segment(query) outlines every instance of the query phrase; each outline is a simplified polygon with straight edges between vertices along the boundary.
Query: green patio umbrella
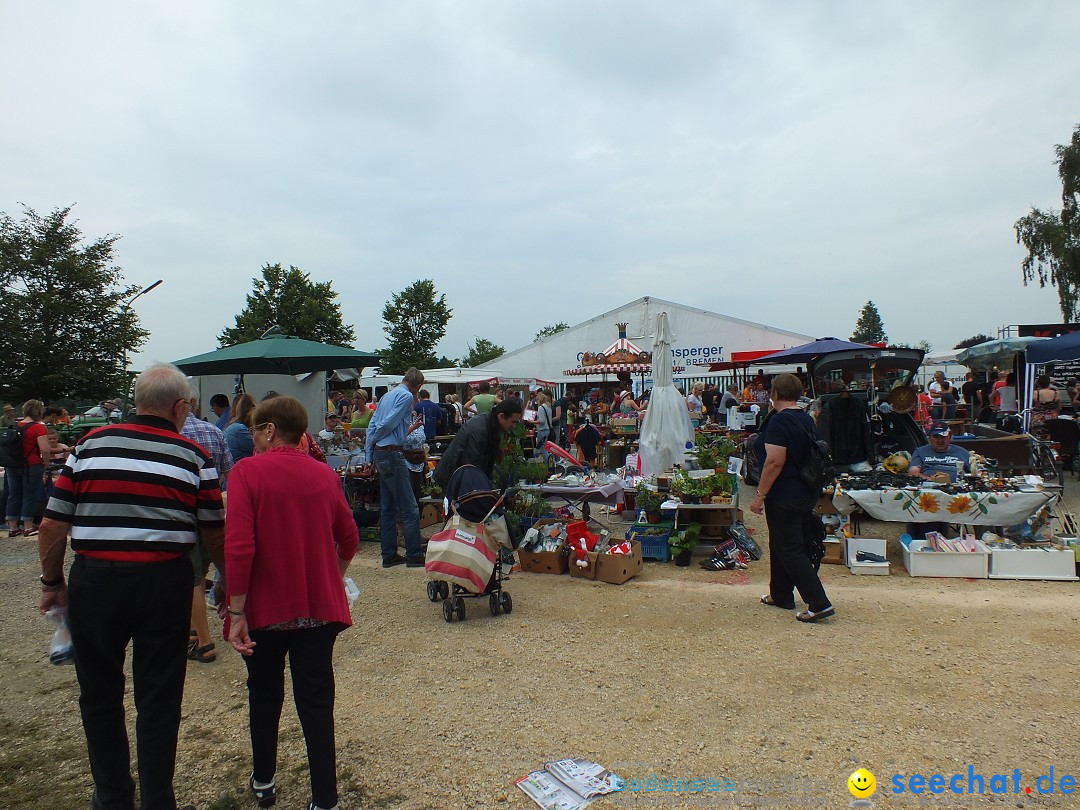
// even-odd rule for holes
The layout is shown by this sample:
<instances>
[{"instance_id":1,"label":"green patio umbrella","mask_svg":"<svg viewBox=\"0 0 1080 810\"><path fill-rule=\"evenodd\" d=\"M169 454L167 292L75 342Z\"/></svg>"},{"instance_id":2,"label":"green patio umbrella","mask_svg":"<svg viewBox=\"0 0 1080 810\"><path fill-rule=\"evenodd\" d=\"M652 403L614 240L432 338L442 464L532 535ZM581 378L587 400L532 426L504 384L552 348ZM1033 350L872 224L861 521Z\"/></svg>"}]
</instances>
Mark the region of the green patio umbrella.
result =
<instances>
[{"instance_id":1,"label":"green patio umbrella","mask_svg":"<svg viewBox=\"0 0 1080 810\"><path fill-rule=\"evenodd\" d=\"M282 334L273 334L251 341L175 361L175 365L188 376L197 376L219 374L282 374L295 375L344 368L361 368L377 365L380 359L378 354L303 339Z\"/></svg>"}]
</instances>

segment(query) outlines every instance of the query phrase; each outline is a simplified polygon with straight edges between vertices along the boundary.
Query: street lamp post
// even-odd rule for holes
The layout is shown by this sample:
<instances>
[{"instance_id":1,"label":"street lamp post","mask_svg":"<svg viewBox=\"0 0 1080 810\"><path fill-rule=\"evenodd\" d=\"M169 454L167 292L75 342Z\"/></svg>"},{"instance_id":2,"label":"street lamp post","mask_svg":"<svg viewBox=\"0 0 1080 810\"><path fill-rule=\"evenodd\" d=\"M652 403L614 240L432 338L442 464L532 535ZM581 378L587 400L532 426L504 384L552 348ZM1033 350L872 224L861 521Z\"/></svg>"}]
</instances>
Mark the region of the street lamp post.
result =
<instances>
[{"instance_id":1,"label":"street lamp post","mask_svg":"<svg viewBox=\"0 0 1080 810\"><path fill-rule=\"evenodd\" d=\"M128 406L129 401L130 383L127 372L127 357L126 340L123 347L123 355L122 359L123 369L123 381L124 385L123 400L121 411L121 420L125 420L127 416ZM124 303L121 309L122 314L128 312L132 305L138 298L154 289L162 283L162 279L159 279L143 289Z\"/></svg>"}]
</instances>

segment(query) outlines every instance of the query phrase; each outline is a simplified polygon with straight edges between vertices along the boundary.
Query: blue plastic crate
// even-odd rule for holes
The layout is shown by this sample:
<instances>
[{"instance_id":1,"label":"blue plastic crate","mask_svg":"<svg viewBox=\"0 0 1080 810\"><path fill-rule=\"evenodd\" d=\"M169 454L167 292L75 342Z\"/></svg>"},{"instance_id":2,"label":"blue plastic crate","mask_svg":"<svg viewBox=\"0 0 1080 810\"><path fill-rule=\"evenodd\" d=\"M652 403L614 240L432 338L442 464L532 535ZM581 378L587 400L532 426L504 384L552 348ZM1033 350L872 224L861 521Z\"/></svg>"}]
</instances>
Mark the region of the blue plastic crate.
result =
<instances>
[{"instance_id":1,"label":"blue plastic crate","mask_svg":"<svg viewBox=\"0 0 1080 810\"><path fill-rule=\"evenodd\" d=\"M659 523L635 523L626 531L626 540L635 539L642 544L642 558L651 559L667 562L670 558L669 535L674 529L674 522L661 522ZM663 534L645 534L649 531L654 532L663 530Z\"/></svg>"}]
</instances>

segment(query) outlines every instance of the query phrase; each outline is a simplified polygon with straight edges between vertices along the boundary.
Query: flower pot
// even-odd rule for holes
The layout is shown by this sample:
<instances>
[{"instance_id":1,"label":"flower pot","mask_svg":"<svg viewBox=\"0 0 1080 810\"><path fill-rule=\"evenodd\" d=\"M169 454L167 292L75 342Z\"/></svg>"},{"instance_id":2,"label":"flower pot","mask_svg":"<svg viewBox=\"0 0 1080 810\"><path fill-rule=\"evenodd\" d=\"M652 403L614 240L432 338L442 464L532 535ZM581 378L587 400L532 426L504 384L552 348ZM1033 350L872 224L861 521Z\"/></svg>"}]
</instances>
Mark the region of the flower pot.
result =
<instances>
[{"instance_id":1,"label":"flower pot","mask_svg":"<svg viewBox=\"0 0 1080 810\"><path fill-rule=\"evenodd\" d=\"M685 550L675 555L674 559L676 566L686 567L690 565L693 551L691 550Z\"/></svg>"},{"instance_id":2,"label":"flower pot","mask_svg":"<svg viewBox=\"0 0 1080 810\"><path fill-rule=\"evenodd\" d=\"M646 511L646 521L652 524L659 523L660 519L659 511Z\"/></svg>"}]
</instances>

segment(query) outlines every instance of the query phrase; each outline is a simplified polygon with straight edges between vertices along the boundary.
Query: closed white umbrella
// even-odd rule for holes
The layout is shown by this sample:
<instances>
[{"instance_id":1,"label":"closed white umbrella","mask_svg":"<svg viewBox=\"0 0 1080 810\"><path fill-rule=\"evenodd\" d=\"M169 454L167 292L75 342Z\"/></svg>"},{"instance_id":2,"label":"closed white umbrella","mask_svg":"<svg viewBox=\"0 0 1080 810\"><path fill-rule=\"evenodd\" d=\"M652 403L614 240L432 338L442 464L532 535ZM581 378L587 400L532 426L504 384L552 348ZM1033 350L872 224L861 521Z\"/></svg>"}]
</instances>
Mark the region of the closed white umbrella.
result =
<instances>
[{"instance_id":1,"label":"closed white umbrella","mask_svg":"<svg viewBox=\"0 0 1080 810\"><path fill-rule=\"evenodd\" d=\"M670 348L672 339L666 311L661 311L657 316L653 347L653 373L654 385L642 426L640 442L640 456L643 475L650 476L662 472L682 460L687 443L693 440L693 430L685 397L674 387Z\"/></svg>"}]
</instances>

